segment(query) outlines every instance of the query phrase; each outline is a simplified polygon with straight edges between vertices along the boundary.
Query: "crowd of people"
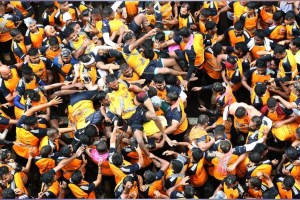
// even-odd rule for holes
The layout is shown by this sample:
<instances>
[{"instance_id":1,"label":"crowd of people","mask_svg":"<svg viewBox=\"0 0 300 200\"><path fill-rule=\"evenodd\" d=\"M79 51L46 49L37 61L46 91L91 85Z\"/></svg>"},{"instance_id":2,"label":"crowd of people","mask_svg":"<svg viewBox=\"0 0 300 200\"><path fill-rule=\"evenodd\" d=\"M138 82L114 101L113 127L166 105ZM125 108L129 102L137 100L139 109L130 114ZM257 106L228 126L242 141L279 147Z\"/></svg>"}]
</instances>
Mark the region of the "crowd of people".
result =
<instances>
[{"instance_id":1,"label":"crowd of people","mask_svg":"<svg viewBox=\"0 0 300 200\"><path fill-rule=\"evenodd\" d=\"M244 198L287 199L300 198L300 28L300 1L282 1L278 2L260 1L221 1L187 2L149 1L83 2L49 1L34 2L26 1L0 1L0 89L1 93L0 126L0 195L1 199L96 198L144 199L149 198L164 199L195 198L230 199ZM188 118L197 114L197 124L191 124Z\"/></svg>"}]
</instances>

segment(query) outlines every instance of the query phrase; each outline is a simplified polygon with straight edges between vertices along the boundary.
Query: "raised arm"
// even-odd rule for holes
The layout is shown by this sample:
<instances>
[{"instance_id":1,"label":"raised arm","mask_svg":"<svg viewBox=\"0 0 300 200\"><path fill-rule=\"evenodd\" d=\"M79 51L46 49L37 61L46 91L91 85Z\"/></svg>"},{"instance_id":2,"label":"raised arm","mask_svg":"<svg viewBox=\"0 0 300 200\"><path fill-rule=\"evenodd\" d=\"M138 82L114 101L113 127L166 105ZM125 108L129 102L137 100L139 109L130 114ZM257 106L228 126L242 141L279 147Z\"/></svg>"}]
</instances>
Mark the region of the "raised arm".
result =
<instances>
[{"instance_id":1,"label":"raised arm","mask_svg":"<svg viewBox=\"0 0 300 200\"><path fill-rule=\"evenodd\" d=\"M62 103L62 99L59 97L57 97L55 98L49 102L44 104L39 105L32 107L25 112L24 115L28 116L32 116L34 113L43 109L51 106L55 106L61 103Z\"/></svg>"},{"instance_id":2,"label":"raised arm","mask_svg":"<svg viewBox=\"0 0 300 200\"><path fill-rule=\"evenodd\" d=\"M155 35L156 33L156 29L153 29L150 31L142 37L137 40L132 44L129 45L129 48L130 52L139 46L143 44L143 43L146 39Z\"/></svg>"},{"instance_id":3,"label":"raised arm","mask_svg":"<svg viewBox=\"0 0 300 200\"><path fill-rule=\"evenodd\" d=\"M78 148L75 154L74 154L69 158L65 159L58 163L58 165L54 168L52 169L56 172L63 168L63 167L69 163L74 159L80 156L84 151L84 147L82 146Z\"/></svg>"}]
</instances>

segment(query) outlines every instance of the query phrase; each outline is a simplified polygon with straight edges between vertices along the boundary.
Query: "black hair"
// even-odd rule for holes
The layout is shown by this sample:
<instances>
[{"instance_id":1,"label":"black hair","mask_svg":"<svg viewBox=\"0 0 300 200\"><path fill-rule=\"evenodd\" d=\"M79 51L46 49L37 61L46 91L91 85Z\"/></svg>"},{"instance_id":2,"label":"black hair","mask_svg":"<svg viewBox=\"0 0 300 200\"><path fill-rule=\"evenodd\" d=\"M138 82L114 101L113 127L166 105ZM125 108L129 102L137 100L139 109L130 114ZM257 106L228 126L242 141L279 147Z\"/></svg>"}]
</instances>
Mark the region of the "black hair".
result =
<instances>
[{"instance_id":1,"label":"black hair","mask_svg":"<svg viewBox=\"0 0 300 200\"><path fill-rule=\"evenodd\" d=\"M93 125L88 125L84 130L84 134L85 134L89 137L94 137L98 135L99 134L98 131L97 127Z\"/></svg>"},{"instance_id":2,"label":"black hair","mask_svg":"<svg viewBox=\"0 0 300 200\"><path fill-rule=\"evenodd\" d=\"M191 33L191 30L189 28L185 27L181 28L179 31L179 35L186 38L189 37L190 37Z\"/></svg>"},{"instance_id":3,"label":"black hair","mask_svg":"<svg viewBox=\"0 0 300 200\"><path fill-rule=\"evenodd\" d=\"M167 98L168 96L169 100L173 101L177 101L179 97L179 96L177 92L172 91L167 93Z\"/></svg>"},{"instance_id":4,"label":"black hair","mask_svg":"<svg viewBox=\"0 0 300 200\"><path fill-rule=\"evenodd\" d=\"M285 19L289 20L294 19L295 19L296 15L294 11L292 10L291 10L285 13Z\"/></svg>"},{"instance_id":5,"label":"black hair","mask_svg":"<svg viewBox=\"0 0 300 200\"><path fill-rule=\"evenodd\" d=\"M231 141L226 140L222 140L221 142L220 140L219 146L222 151L225 155L227 153L231 150L231 146L232 146L230 142Z\"/></svg>"},{"instance_id":6,"label":"black hair","mask_svg":"<svg viewBox=\"0 0 300 200\"><path fill-rule=\"evenodd\" d=\"M224 181L226 185L228 185L235 184L237 181L237 177L235 175L231 174L227 175L227 177L225 177Z\"/></svg>"},{"instance_id":7,"label":"black hair","mask_svg":"<svg viewBox=\"0 0 300 200\"><path fill-rule=\"evenodd\" d=\"M217 56L221 54L223 49L222 44L218 42L219 43L215 43L212 47L214 57L215 56Z\"/></svg>"},{"instance_id":8,"label":"black hair","mask_svg":"<svg viewBox=\"0 0 300 200\"><path fill-rule=\"evenodd\" d=\"M202 159L204 154L203 155L203 151L199 148L193 148L192 151L192 156L195 161L198 162Z\"/></svg>"},{"instance_id":9,"label":"black hair","mask_svg":"<svg viewBox=\"0 0 300 200\"><path fill-rule=\"evenodd\" d=\"M123 41L125 42L132 39L133 38L135 38L135 36L133 32L129 32L125 33L123 37Z\"/></svg>"},{"instance_id":10,"label":"black hair","mask_svg":"<svg viewBox=\"0 0 300 200\"><path fill-rule=\"evenodd\" d=\"M262 143L257 143L254 148L253 151L254 152L258 152L260 155L264 153L262 152L265 152L267 149L268 151L268 146Z\"/></svg>"},{"instance_id":11,"label":"black hair","mask_svg":"<svg viewBox=\"0 0 300 200\"><path fill-rule=\"evenodd\" d=\"M297 160L298 157L298 153L296 148L292 146L288 147L285 151L286 156L291 160L293 160L291 161Z\"/></svg>"},{"instance_id":12,"label":"black hair","mask_svg":"<svg viewBox=\"0 0 300 200\"><path fill-rule=\"evenodd\" d=\"M165 33L163 32L159 32L155 35L155 39L159 41L165 41Z\"/></svg>"},{"instance_id":13,"label":"black hair","mask_svg":"<svg viewBox=\"0 0 300 200\"><path fill-rule=\"evenodd\" d=\"M144 179L145 177L145 182L146 184L150 184L154 182L156 180L156 176L152 171L148 170L146 172L145 170Z\"/></svg>"},{"instance_id":14,"label":"black hair","mask_svg":"<svg viewBox=\"0 0 300 200\"><path fill-rule=\"evenodd\" d=\"M3 175L5 175L9 173L9 168L6 166L1 166L0 169L0 176L2 179Z\"/></svg>"},{"instance_id":15,"label":"black hair","mask_svg":"<svg viewBox=\"0 0 300 200\"><path fill-rule=\"evenodd\" d=\"M297 37L292 40L292 44L296 46L296 47L300 49L300 38L298 37Z\"/></svg>"},{"instance_id":16,"label":"black hair","mask_svg":"<svg viewBox=\"0 0 300 200\"><path fill-rule=\"evenodd\" d=\"M234 25L234 29L238 30L239 31L243 30L244 28L244 22L243 22L239 20L240 21L237 21Z\"/></svg>"},{"instance_id":17,"label":"black hair","mask_svg":"<svg viewBox=\"0 0 300 200\"><path fill-rule=\"evenodd\" d=\"M183 167L183 163L180 161L175 159L171 161L172 165L172 169L174 173L180 173Z\"/></svg>"},{"instance_id":18,"label":"black hair","mask_svg":"<svg viewBox=\"0 0 300 200\"><path fill-rule=\"evenodd\" d=\"M260 127L262 123L262 118L259 116L253 116L251 120L253 122L256 124L256 127Z\"/></svg>"},{"instance_id":19,"label":"black hair","mask_svg":"<svg viewBox=\"0 0 300 200\"><path fill-rule=\"evenodd\" d=\"M208 123L209 121L209 117L207 115L201 114L198 118L197 123L201 125L204 125Z\"/></svg>"},{"instance_id":20,"label":"black hair","mask_svg":"<svg viewBox=\"0 0 300 200\"><path fill-rule=\"evenodd\" d=\"M56 36L50 36L49 39L49 45L52 46L60 44L59 43L59 42Z\"/></svg>"},{"instance_id":21,"label":"black hair","mask_svg":"<svg viewBox=\"0 0 300 200\"><path fill-rule=\"evenodd\" d=\"M247 2L247 7L250 9L256 9L257 5L257 3L255 2L249 1L251 2Z\"/></svg>"},{"instance_id":22,"label":"black hair","mask_svg":"<svg viewBox=\"0 0 300 200\"><path fill-rule=\"evenodd\" d=\"M25 90L24 95L25 99L29 98L30 99L34 101L39 102L41 97L39 93L35 90L31 89L27 89L29 90Z\"/></svg>"},{"instance_id":23,"label":"black hair","mask_svg":"<svg viewBox=\"0 0 300 200\"><path fill-rule=\"evenodd\" d=\"M26 66L22 68L22 73L23 77L25 75L33 75L33 71L31 67L27 66Z\"/></svg>"},{"instance_id":24,"label":"black hair","mask_svg":"<svg viewBox=\"0 0 300 200\"><path fill-rule=\"evenodd\" d=\"M27 125L31 126L37 123L37 118L34 116L27 116L25 120L24 119L24 124Z\"/></svg>"},{"instance_id":25,"label":"black hair","mask_svg":"<svg viewBox=\"0 0 300 200\"><path fill-rule=\"evenodd\" d=\"M123 157L121 153L117 152L113 154L112 157L112 162L115 166L120 167L123 163Z\"/></svg>"},{"instance_id":26,"label":"black hair","mask_svg":"<svg viewBox=\"0 0 300 200\"><path fill-rule=\"evenodd\" d=\"M102 17L105 18L109 16L114 12L112 8L110 7L104 7L102 11Z\"/></svg>"},{"instance_id":27,"label":"black hair","mask_svg":"<svg viewBox=\"0 0 300 200\"><path fill-rule=\"evenodd\" d=\"M154 3L153 1L146 1L145 3L144 1L144 6L147 7L153 7Z\"/></svg>"},{"instance_id":28,"label":"black hair","mask_svg":"<svg viewBox=\"0 0 300 200\"><path fill-rule=\"evenodd\" d=\"M93 8L91 12L91 14L101 14L101 9L98 7L94 8Z\"/></svg>"},{"instance_id":29,"label":"black hair","mask_svg":"<svg viewBox=\"0 0 300 200\"><path fill-rule=\"evenodd\" d=\"M27 53L29 56L34 56L38 54L39 54L39 53L38 49L34 48L30 48Z\"/></svg>"},{"instance_id":30,"label":"black hair","mask_svg":"<svg viewBox=\"0 0 300 200\"><path fill-rule=\"evenodd\" d=\"M273 14L273 20L276 21L281 21L279 20L283 19L284 16L282 11L275 11Z\"/></svg>"},{"instance_id":31,"label":"black hair","mask_svg":"<svg viewBox=\"0 0 300 200\"><path fill-rule=\"evenodd\" d=\"M223 125L217 125L214 130L215 134L220 133L224 134L225 130L225 126Z\"/></svg>"},{"instance_id":32,"label":"black hair","mask_svg":"<svg viewBox=\"0 0 300 200\"><path fill-rule=\"evenodd\" d=\"M236 44L235 48L242 51L244 56L245 55L249 52L247 51L249 51L246 43L244 42L240 42L236 43Z\"/></svg>"},{"instance_id":33,"label":"black hair","mask_svg":"<svg viewBox=\"0 0 300 200\"><path fill-rule=\"evenodd\" d=\"M260 188L261 188L262 182L262 180L258 177L251 177L249 181L250 181L250 183L253 187Z\"/></svg>"},{"instance_id":34,"label":"black hair","mask_svg":"<svg viewBox=\"0 0 300 200\"><path fill-rule=\"evenodd\" d=\"M272 109L273 108L277 105L277 100L275 98L271 97L267 100L267 107Z\"/></svg>"},{"instance_id":35,"label":"black hair","mask_svg":"<svg viewBox=\"0 0 300 200\"><path fill-rule=\"evenodd\" d=\"M215 22L212 21L208 21L205 23L205 27L207 31L210 30L212 30L217 26Z\"/></svg>"},{"instance_id":36,"label":"black hair","mask_svg":"<svg viewBox=\"0 0 300 200\"><path fill-rule=\"evenodd\" d=\"M67 27L63 32L64 37L67 38L72 34L74 33L74 29L72 28Z\"/></svg>"},{"instance_id":37,"label":"black hair","mask_svg":"<svg viewBox=\"0 0 300 200\"><path fill-rule=\"evenodd\" d=\"M165 79L163 75L162 74L158 74L156 75L155 75L153 79L154 83L164 83L165 81Z\"/></svg>"},{"instance_id":38,"label":"black hair","mask_svg":"<svg viewBox=\"0 0 300 200\"><path fill-rule=\"evenodd\" d=\"M256 61L256 67L259 68L267 68L265 59L262 58L258 58Z\"/></svg>"},{"instance_id":39,"label":"black hair","mask_svg":"<svg viewBox=\"0 0 300 200\"><path fill-rule=\"evenodd\" d=\"M45 8L54 8L55 4L54 6L54 1L44 1L42 2Z\"/></svg>"},{"instance_id":40,"label":"black hair","mask_svg":"<svg viewBox=\"0 0 300 200\"><path fill-rule=\"evenodd\" d=\"M130 147L132 151L135 151L135 147L136 149L138 147L138 143L136 138L135 137L131 137L130 140Z\"/></svg>"},{"instance_id":41,"label":"black hair","mask_svg":"<svg viewBox=\"0 0 300 200\"><path fill-rule=\"evenodd\" d=\"M147 39L143 42L142 47L143 47L147 49L152 49L153 45L153 43L154 43L152 39Z\"/></svg>"},{"instance_id":42,"label":"black hair","mask_svg":"<svg viewBox=\"0 0 300 200\"><path fill-rule=\"evenodd\" d=\"M205 17L209 17L211 14L211 12L209 8L203 8L200 13L200 15L203 15Z\"/></svg>"},{"instance_id":43,"label":"black hair","mask_svg":"<svg viewBox=\"0 0 300 200\"><path fill-rule=\"evenodd\" d=\"M193 199L195 194L195 190L193 186L191 185L186 185L184 188L184 194L185 198L189 199Z\"/></svg>"},{"instance_id":44,"label":"black hair","mask_svg":"<svg viewBox=\"0 0 300 200\"><path fill-rule=\"evenodd\" d=\"M152 48L145 48L143 52L145 58L148 59L152 60L154 58L155 54Z\"/></svg>"},{"instance_id":45,"label":"black hair","mask_svg":"<svg viewBox=\"0 0 300 200\"><path fill-rule=\"evenodd\" d=\"M133 185L134 181L134 177L130 175L127 175L123 180L123 185L127 185L126 184L128 181L132 183Z\"/></svg>"},{"instance_id":46,"label":"black hair","mask_svg":"<svg viewBox=\"0 0 300 200\"><path fill-rule=\"evenodd\" d=\"M60 154L65 157L70 157L72 152L70 146L63 146L60 151Z\"/></svg>"},{"instance_id":47,"label":"black hair","mask_svg":"<svg viewBox=\"0 0 300 200\"><path fill-rule=\"evenodd\" d=\"M266 85L263 83L259 82L255 84L255 86L254 90L257 96L262 97L260 96L264 95L267 89Z\"/></svg>"},{"instance_id":48,"label":"black hair","mask_svg":"<svg viewBox=\"0 0 300 200\"><path fill-rule=\"evenodd\" d=\"M177 85L178 79L178 77L174 75L170 74L163 76L165 77L165 81L167 85Z\"/></svg>"},{"instance_id":49,"label":"black hair","mask_svg":"<svg viewBox=\"0 0 300 200\"><path fill-rule=\"evenodd\" d=\"M10 30L10 34L13 38L14 37L19 34L21 33L19 29L18 28L14 28Z\"/></svg>"},{"instance_id":50,"label":"black hair","mask_svg":"<svg viewBox=\"0 0 300 200\"><path fill-rule=\"evenodd\" d=\"M147 93L149 97L150 98L154 96L157 96L157 89L155 87L151 86L149 86L149 88L147 92Z\"/></svg>"},{"instance_id":51,"label":"black hair","mask_svg":"<svg viewBox=\"0 0 300 200\"><path fill-rule=\"evenodd\" d=\"M113 82L117 80L117 78L113 75L115 74L109 74L106 78L106 82L107 84Z\"/></svg>"},{"instance_id":52,"label":"black hair","mask_svg":"<svg viewBox=\"0 0 300 200\"><path fill-rule=\"evenodd\" d=\"M246 115L246 113L247 113L245 108L241 106L240 106L236 109L235 114L235 116L240 119Z\"/></svg>"},{"instance_id":53,"label":"black hair","mask_svg":"<svg viewBox=\"0 0 300 200\"><path fill-rule=\"evenodd\" d=\"M107 96L107 92L103 91L99 91L96 96L95 99L96 97L99 101L99 102L103 101L106 97Z\"/></svg>"},{"instance_id":54,"label":"black hair","mask_svg":"<svg viewBox=\"0 0 300 200\"><path fill-rule=\"evenodd\" d=\"M213 91L218 92L216 93L222 92L226 89L225 88L221 82L216 82L214 83L212 89L213 87Z\"/></svg>"},{"instance_id":55,"label":"black hair","mask_svg":"<svg viewBox=\"0 0 300 200\"><path fill-rule=\"evenodd\" d=\"M80 56L78 57L80 58L78 58L81 62L86 63L90 61L91 61L91 60L93 56L88 54L84 54Z\"/></svg>"},{"instance_id":56,"label":"black hair","mask_svg":"<svg viewBox=\"0 0 300 200\"><path fill-rule=\"evenodd\" d=\"M41 182L45 183L47 185L53 182L55 175L55 173L52 173L55 171L51 170L49 171L44 174L42 174L40 180L41 178Z\"/></svg>"},{"instance_id":57,"label":"black hair","mask_svg":"<svg viewBox=\"0 0 300 200\"><path fill-rule=\"evenodd\" d=\"M190 9L190 4L186 2L185 1L182 5L182 7L186 7L187 9L188 12L191 8Z\"/></svg>"},{"instance_id":58,"label":"black hair","mask_svg":"<svg viewBox=\"0 0 300 200\"><path fill-rule=\"evenodd\" d=\"M256 164L258 164L261 160L261 154L259 152L253 151L249 154L249 157L250 161Z\"/></svg>"},{"instance_id":59,"label":"black hair","mask_svg":"<svg viewBox=\"0 0 300 200\"><path fill-rule=\"evenodd\" d=\"M286 50L285 46L283 45L276 45L274 49L274 54L278 54L277 53L281 54L285 52Z\"/></svg>"},{"instance_id":60,"label":"black hair","mask_svg":"<svg viewBox=\"0 0 300 200\"><path fill-rule=\"evenodd\" d=\"M70 22L67 26L67 28L70 28L74 29L74 28L77 24L81 25L76 21L74 21Z\"/></svg>"},{"instance_id":61,"label":"black hair","mask_svg":"<svg viewBox=\"0 0 300 200\"><path fill-rule=\"evenodd\" d=\"M47 146L43 146L40 151L40 154L42 158L47 158L52 151L52 147L49 145L45 145Z\"/></svg>"},{"instance_id":62,"label":"black hair","mask_svg":"<svg viewBox=\"0 0 300 200\"><path fill-rule=\"evenodd\" d=\"M96 149L98 152L98 153L102 154L107 152L108 149L107 144L105 141L101 140L100 140L96 147Z\"/></svg>"},{"instance_id":63,"label":"black hair","mask_svg":"<svg viewBox=\"0 0 300 200\"><path fill-rule=\"evenodd\" d=\"M292 176L288 175L284 178L283 182L283 186L284 185L286 189L291 189L295 183L295 180Z\"/></svg>"},{"instance_id":64,"label":"black hair","mask_svg":"<svg viewBox=\"0 0 300 200\"><path fill-rule=\"evenodd\" d=\"M90 146L92 144L92 140L89 136L85 134L81 134L79 137L79 139L83 146L84 145Z\"/></svg>"},{"instance_id":65,"label":"black hair","mask_svg":"<svg viewBox=\"0 0 300 200\"><path fill-rule=\"evenodd\" d=\"M82 172L79 170L75 170L77 171L74 171L71 177L71 179L72 183L77 184L78 184L82 181L83 177Z\"/></svg>"},{"instance_id":66,"label":"black hair","mask_svg":"<svg viewBox=\"0 0 300 200\"><path fill-rule=\"evenodd\" d=\"M9 188L4 188L2 191L2 198L5 199L15 199L16 197L16 195L13 189Z\"/></svg>"},{"instance_id":67,"label":"black hair","mask_svg":"<svg viewBox=\"0 0 300 200\"><path fill-rule=\"evenodd\" d=\"M255 29L254 35L260 38L260 39L264 39L265 37L265 35L264 30L258 29L256 31Z\"/></svg>"}]
</instances>

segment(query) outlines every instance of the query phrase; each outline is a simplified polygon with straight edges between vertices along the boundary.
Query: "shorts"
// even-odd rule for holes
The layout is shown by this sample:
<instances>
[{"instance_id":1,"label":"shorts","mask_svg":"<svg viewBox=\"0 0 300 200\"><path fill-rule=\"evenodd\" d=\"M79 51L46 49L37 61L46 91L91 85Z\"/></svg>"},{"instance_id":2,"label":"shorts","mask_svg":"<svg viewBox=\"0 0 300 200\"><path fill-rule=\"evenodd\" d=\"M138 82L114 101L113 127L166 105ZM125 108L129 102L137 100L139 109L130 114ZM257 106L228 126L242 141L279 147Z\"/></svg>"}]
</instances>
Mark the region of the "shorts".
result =
<instances>
[{"instance_id":1,"label":"shorts","mask_svg":"<svg viewBox=\"0 0 300 200\"><path fill-rule=\"evenodd\" d=\"M140 107L138 107L137 106L136 111L131 117L128 121L128 124L132 129L133 134L134 133L136 129L137 130L143 131L143 125L144 123L149 121L146 116L146 112L147 112L144 108Z\"/></svg>"},{"instance_id":2,"label":"shorts","mask_svg":"<svg viewBox=\"0 0 300 200\"><path fill-rule=\"evenodd\" d=\"M136 35L141 29L141 27L137 25L135 21L134 22L134 18L129 25L129 29L132 30Z\"/></svg>"},{"instance_id":3,"label":"shorts","mask_svg":"<svg viewBox=\"0 0 300 200\"><path fill-rule=\"evenodd\" d=\"M6 54L10 53L11 49L12 40L11 40L4 42L0 42L1 50L3 54Z\"/></svg>"},{"instance_id":4,"label":"shorts","mask_svg":"<svg viewBox=\"0 0 300 200\"><path fill-rule=\"evenodd\" d=\"M146 82L149 82L153 80L155 74L156 76L157 72L158 67L159 68L163 68L163 65L161 60L160 59L156 61L154 61L152 60L145 69L141 77L141 79L146 79Z\"/></svg>"}]
</instances>

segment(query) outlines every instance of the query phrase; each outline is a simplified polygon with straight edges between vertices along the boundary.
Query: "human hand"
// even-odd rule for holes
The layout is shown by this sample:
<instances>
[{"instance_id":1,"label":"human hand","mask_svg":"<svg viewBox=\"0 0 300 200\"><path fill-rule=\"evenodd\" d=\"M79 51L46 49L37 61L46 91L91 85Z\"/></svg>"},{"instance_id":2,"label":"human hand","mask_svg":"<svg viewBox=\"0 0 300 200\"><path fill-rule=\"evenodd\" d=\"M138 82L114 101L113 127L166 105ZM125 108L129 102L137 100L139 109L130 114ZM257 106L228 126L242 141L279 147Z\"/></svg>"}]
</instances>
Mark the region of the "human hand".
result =
<instances>
[{"instance_id":1,"label":"human hand","mask_svg":"<svg viewBox=\"0 0 300 200\"><path fill-rule=\"evenodd\" d=\"M49 102L49 105L52 106L57 106L57 105L62 103L64 101L60 98L62 97L57 97L57 96Z\"/></svg>"}]
</instances>

